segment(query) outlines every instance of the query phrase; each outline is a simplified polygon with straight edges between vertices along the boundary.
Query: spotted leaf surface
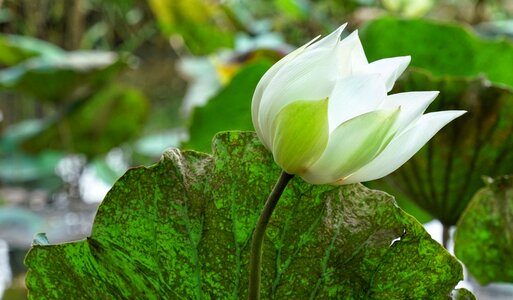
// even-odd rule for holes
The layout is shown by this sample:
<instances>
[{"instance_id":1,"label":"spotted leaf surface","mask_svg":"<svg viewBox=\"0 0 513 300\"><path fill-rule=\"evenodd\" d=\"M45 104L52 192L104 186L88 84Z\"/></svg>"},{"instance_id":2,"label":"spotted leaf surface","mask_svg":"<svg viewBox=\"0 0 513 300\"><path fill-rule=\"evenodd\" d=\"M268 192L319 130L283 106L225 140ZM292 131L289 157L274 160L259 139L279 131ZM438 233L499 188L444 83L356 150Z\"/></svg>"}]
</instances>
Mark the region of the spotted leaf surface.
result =
<instances>
[{"instance_id":1,"label":"spotted leaf surface","mask_svg":"<svg viewBox=\"0 0 513 300\"><path fill-rule=\"evenodd\" d=\"M215 136L212 155L191 151L170 150L164 154L160 162L152 166L131 169L115 184L99 208L90 237L80 241L55 245L38 244L33 246L26 259L29 270L27 281L30 299L245 299L247 292L249 246L251 234L265 200L280 172L253 132L227 132ZM398 208L390 195L369 189L359 184L340 187L308 184L296 177L286 189L271 220L264 243L262 299L422 299L446 299L462 276L461 265L426 233L418 222Z\"/></svg>"}]
</instances>

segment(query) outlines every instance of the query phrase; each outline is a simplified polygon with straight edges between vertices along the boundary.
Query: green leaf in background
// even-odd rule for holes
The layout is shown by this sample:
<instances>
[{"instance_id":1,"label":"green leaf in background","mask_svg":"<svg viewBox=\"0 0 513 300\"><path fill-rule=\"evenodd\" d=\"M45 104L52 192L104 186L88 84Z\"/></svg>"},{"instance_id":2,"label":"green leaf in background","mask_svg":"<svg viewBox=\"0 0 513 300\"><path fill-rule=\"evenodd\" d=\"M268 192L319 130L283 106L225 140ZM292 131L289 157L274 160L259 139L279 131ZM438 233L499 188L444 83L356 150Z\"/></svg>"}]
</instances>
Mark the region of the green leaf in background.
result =
<instances>
[{"instance_id":1,"label":"green leaf in background","mask_svg":"<svg viewBox=\"0 0 513 300\"><path fill-rule=\"evenodd\" d=\"M54 102L68 101L70 97L77 97L76 92L83 92L88 89L95 89L111 79L121 71L127 64L127 58L119 56L112 52L88 51L76 51L57 56L41 56L32 58L14 66L0 71L0 89L16 90L35 97L39 100Z\"/></svg>"},{"instance_id":2,"label":"green leaf in background","mask_svg":"<svg viewBox=\"0 0 513 300\"><path fill-rule=\"evenodd\" d=\"M395 14L399 14L403 16L412 18L424 16L428 11L432 9L434 4L434 0L418 0L414 1L404 0L382 0L381 2L384 7L389 11Z\"/></svg>"},{"instance_id":3,"label":"green leaf in background","mask_svg":"<svg viewBox=\"0 0 513 300\"><path fill-rule=\"evenodd\" d=\"M232 47L236 26L244 26L232 17L234 16L226 10L229 8L223 3L214 1L190 0L149 0L149 5L156 17L163 33L167 36L180 35L194 55L209 54L222 47Z\"/></svg>"},{"instance_id":4,"label":"green leaf in background","mask_svg":"<svg viewBox=\"0 0 513 300\"><path fill-rule=\"evenodd\" d=\"M1 133L0 140L0 153L16 153L20 151L20 145L28 138L37 134L43 130L45 125L43 121L35 119L21 121L5 128Z\"/></svg>"},{"instance_id":5,"label":"green leaf in background","mask_svg":"<svg viewBox=\"0 0 513 300\"><path fill-rule=\"evenodd\" d=\"M226 132L215 137L213 156L193 151L167 151L157 165L130 169L112 188L98 210L90 237L85 240L57 245L34 245L25 260L29 270L26 280L30 299L97 299L104 298L127 299L246 299L249 241L260 211L280 171L273 162L272 157L252 132ZM385 193L368 189L359 184L344 186L318 186L307 184L296 177L285 191L271 220L264 243L262 299L447 299L456 283L462 278L461 265L430 237L419 223L396 206L393 198Z\"/></svg>"},{"instance_id":6,"label":"green leaf in background","mask_svg":"<svg viewBox=\"0 0 513 300\"><path fill-rule=\"evenodd\" d=\"M430 74L416 70L409 70L396 84L395 91L439 90L440 94L430 107L429 111L460 109L469 111L465 115L452 122L443 129L403 166L385 179L391 189L383 186L385 190L393 194L399 190L445 225L455 225L459 217L474 194L482 186L481 175L495 176L513 173L513 93L512 89L491 85L487 80L450 77L434 78Z\"/></svg>"},{"instance_id":7,"label":"green leaf in background","mask_svg":"<svg viewBox=\"0 0 513 300\"><path fill-rule=\"evenodd\" d=\"M31 152L37 152L47 149L61 150L76 153L82 153L90 157L107 152L114 147L122 143L127 142L139 133L147 117L149 106L147 98L135 89L113 85L106 89L98 91L95 95L76 104L73 110L61 117L57 117L49 121L45 128L40 132L25 140L22 146L24 150Z\"/></svg>"},{"instance_id":8,"label":"green leaf in background","mask_svg":"<svg viewBox=\"0 0 513 300\"><path fill-rule=\"evenodd\" d=\"M10 66L20 63L25 60L33 57L40 56L53 58L57 58L65 54L64 50L50 43L37 39L25 36L12 35L0 34L0 64Z\"/></svg>"},{"instance_id":9,"label":"green leaf in background","mask_svg":"<svg viewBox=\"0 0 513 300\"><path fill-rule=\"evenodd\" d=\"M184 144L182 148L194 149L199 151L208 152L210 151L212 136L218 132L229 130L253 130L251 118L251 102L256 85L265 72L270 68L271 63L265 60L260 62L250 64L242 68L232 79L228 85L224 88L205 105L194 109L189 128L189 141Z\"/></svg>"},{"instance_id":10,"label":"green leaf in background","mask_svg":"<svg viewBox=\"0 0 513 300\"><path fill-rule=\"evenodd\" d=\"M484 285L494 282L513 282L513 176L502 176L494 179L486 178L486 186L477 192L462 215L457 227L454 238L455 246L455 253L465 264L469 271L479 283Z\"/></svg>"},{"instance_id":11,"label":"green leaf in background","mask_svg":"<svg viewBox=\"0 0 513 300\"><path fill-rule=\"evenodd\" d=\"M383 58L404 55L411 55L412 60L410 65L431 71L436 76L444 76L448 75L455 76L474 77L483 74L492 82L506 84L513 87L513 77L511 71L513 64L513 44L505 39L487 40L480 38L465 27L455 24L440 23L435 21L423 20L406 20L387 17L368 23L359 33L369 61L373 61Z\"/></svg>"},{"instance_id":12,"label":"green leaf in background","mask_svg":"<svg viewBox=\"0 0 513 300\"><path fill-rule=\"evenodd\" d=\"M281 14L289 17L293 20L301 20L308 19L309 15L309 9L311 9L309 2L294 0L274 0L273 4L278 8Z\"/></svg>"},{"instance_id":13,"label":"green leaf in background","mask_svg":"<svg viewBox=\"0 0 513 300\"><path fill-rule=\"evenodd\" d=\"M44 151L36 155L31 156L20 153L9 155L2 155L0 158L0 183L16 184L32 182L43 181L39 184L50 186L49 181L48 180L61 182L55 173L55 167L60 160L65 157L62 153L51 151Z\"/></svg>"}]
</instances>

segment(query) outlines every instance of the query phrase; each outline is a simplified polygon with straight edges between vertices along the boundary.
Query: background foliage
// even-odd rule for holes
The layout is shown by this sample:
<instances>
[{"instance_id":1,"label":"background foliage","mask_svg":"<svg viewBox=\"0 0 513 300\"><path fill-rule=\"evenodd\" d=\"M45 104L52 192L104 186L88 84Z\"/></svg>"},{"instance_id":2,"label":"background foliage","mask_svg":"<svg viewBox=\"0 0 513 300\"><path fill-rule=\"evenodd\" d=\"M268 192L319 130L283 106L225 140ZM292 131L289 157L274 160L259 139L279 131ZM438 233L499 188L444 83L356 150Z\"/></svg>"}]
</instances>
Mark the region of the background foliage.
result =
<instances>
[{"instance_id":1,"label":"background foliage","mask_svg":"<svg viewBox=\"0 0 513 300\"><path fill-rule=\"evenodd\" d=\"M507 250L510 230L499 224L507 224L507 214L496 214L495 198L473 195L482 188L504 193L502 211L509 211L513 202L506 184L483 184L481 176L500 176L513 173L512 81L513 47L511 43L513 4L510 0L416 1L384 0L282 0L262 1L121 0L107 1L93 0L61 1L0 0L0 240L6 240L9 247L11 281L0 277L0 289L9 284L15 287L5 293L5 299L25 299L23 260L35 232L46 232L52 243L89 237L95 211L106 192L129 167L155 163L168 146L210 152L212 135L221 130L252 130L249 107L254 86L269 66L291 50L318 35L330 32L342 23L349 22L349 32L358 29L369 60L398 55L411 55L413 68L400 79L393 92L413 90L441 90L440 95L429 110L466 109L469 113L443 130L405 166L388 178L369 184L395 196L402 208L424 222L434 218L442 222L447 230L457 223L456 254L468 265L471 275L482 283L512 280L500 272L475 266L498 266L511 264ZM483 210L496 217L493 226L480 217ZM499 248L475 241L484 236L493 245L505 241Z\"/></svg>"}]
</instances>

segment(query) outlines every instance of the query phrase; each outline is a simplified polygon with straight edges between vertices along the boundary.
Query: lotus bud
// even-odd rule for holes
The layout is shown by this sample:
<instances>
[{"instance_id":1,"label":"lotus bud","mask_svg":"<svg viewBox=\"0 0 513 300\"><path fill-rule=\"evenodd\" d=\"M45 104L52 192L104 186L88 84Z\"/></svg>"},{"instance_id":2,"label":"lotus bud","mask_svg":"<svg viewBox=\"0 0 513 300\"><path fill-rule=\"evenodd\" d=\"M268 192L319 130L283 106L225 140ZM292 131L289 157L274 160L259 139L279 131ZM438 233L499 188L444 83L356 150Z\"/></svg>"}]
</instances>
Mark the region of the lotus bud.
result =
<instances>
[{"instance_id":1,"label":"lotus bud","mask_svg":"<svg viewBox=\"0 0 513 300\"><path fill-rule=\"evenodd\" d=\"M319 41L314 40L285 56L268 70L257 85L252 101L252 120L258 136L267 149L272 152L275 161L286 173L298 175L311 184L346 184L368 181L384 177L404 164L446 124L465 113L465 111L441 111L424 114L427 107L438 95L437 91L408 92L388 95L395 82L410 62L410 56L387 58L368 63L356 30L344 39L340 39L344 26Z\"/></svg>"}]
</instances>

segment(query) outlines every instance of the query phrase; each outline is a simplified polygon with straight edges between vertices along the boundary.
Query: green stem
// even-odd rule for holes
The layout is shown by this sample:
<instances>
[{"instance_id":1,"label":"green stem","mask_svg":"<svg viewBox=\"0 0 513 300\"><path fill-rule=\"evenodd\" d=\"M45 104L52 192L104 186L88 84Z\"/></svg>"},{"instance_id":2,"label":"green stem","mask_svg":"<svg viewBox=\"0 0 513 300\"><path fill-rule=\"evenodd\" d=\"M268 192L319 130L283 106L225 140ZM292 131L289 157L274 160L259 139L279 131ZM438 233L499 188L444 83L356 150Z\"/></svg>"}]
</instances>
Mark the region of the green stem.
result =
<instances>
[{"instance_id":1,"label":"green stem","mask_svg":"<svg viewBox=\"0 0 513 300\"><path fill-rule=\"evenodd\" d=\"M447 225L443 224L442 244L444 248L448 250L448 244L450 237L450 225Z\"/></svg>"},{"instance_id":2,"label":"green stem","mask_svg":"<svg viewBox=\"0 0 513 300\"><path fill-rule=\"evenodd\" d=\"M282 172L279 178L267 200L258 221L253 234L251 246L250 266L248 300L259 300L260 298L261 265L262 251L262 245L265 231L271 216L279 200L279 199L288 183L294 176L283 171Z\"/></svg>"}]
</instances>

